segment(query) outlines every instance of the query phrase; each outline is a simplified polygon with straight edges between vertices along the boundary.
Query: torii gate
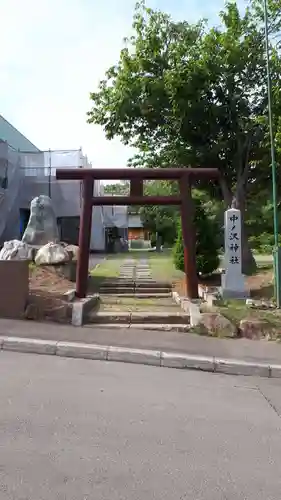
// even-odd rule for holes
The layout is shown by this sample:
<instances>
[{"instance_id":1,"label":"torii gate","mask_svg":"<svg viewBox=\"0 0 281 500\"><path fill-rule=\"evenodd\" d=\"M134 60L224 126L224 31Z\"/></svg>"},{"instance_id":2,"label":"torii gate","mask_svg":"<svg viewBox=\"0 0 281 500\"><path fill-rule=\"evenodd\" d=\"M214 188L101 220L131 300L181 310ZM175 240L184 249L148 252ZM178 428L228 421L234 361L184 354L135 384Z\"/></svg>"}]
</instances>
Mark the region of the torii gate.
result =
<instances>
[{"instance_id":1,"label":"torii gate","mask_svg":"<svg viewBox=\"0 0 281 500\"><path fill-rule=\"evenodd\" d=\"M80 298L86 297L88 285L88 273L90 246L90 239L92 219L92 205L179 205L181 209L181 218L184 247L184 263L186 282L186 293L188 298L193 299L198 298L198 281L196 269L195 236L193 221L193 213L194 209L191 192L191 187L193 179L219 179L219 171L215 168L161 168L151 169L145 168L133 169L129 168L117 169L56 169L56 176L57 180L82 180L83 194L79 233L79 253L77 265L76 284L76 296ZM93 196L95 180L130 180L130 196ZM176 196L143 196L143 180L163 180L178 181L180 194Z\"/></svg>"}]
</instances>

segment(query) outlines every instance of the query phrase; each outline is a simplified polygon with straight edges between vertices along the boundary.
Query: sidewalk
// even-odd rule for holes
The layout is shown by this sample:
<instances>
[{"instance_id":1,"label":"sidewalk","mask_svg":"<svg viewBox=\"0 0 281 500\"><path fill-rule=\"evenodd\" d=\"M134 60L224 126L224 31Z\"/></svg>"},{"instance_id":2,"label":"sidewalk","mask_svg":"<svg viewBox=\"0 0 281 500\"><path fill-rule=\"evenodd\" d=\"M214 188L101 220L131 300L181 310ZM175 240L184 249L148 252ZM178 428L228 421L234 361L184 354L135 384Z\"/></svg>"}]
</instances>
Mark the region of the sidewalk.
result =
<instances>
[{"instance_id":1,"label":"sidewalk","mask_svg":"<svg viewBox=\"0 0 281 500\"><path fill-rule=\"evenodd\" d=\"M263 340L257 341L242 339L223 339L211 338L188 333L181 333L166 331L143 330L131 328L120 328L105 329L95 325L80 327L75 327L50 323L38 323L31 321L8 320L0 319L0 336L48 340L60 342L75 342L108 346L160 351L190 355L228 359L233 359L250 363L260 363L281 365L281 344Z\"/></svg>"}]
</instances>

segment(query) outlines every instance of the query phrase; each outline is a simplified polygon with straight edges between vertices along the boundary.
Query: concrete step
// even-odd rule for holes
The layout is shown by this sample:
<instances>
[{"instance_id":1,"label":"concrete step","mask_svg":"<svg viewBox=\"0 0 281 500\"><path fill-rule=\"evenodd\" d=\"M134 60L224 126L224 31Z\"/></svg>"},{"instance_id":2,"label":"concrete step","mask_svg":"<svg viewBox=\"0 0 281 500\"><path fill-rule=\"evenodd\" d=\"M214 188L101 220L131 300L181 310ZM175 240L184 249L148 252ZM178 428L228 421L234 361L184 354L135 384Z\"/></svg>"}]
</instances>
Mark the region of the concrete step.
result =
<instances>
[{"instance_id":1,"label":"concrete step","mask_svg":"<svg viewBox=\"0 0 281 500\"><path fill-rule=\"evenodd\" d=\"M87 323L82 326L88 328L109 329L129 329L148 330L167 331L184 332L188 332L191 326L187 324L170 324L142 323L137 324L137 323L132 324L126 323L105 323L101 324Z\"/></svg>"},{"instance_id":2,"label":"concrete step","mask_svg":"<svg viewBox=\"0 0 281 500\"><path fill-rule=\"evenodd\" d=\"M118 294L120 295L128 293L133 294L134 294L135 290L133 287L121 287L115 286L117 287L100 287L99 292L101 294Z\"/></svg>"},{"instance_id":3,"label":"concrete step","mask_svg":"<svg viewBox=\"0 0 281 500\"><path fill-rule=\"evenodd\" d=\"M142 298L169 298L173 295L172 294L171 292L165 292L159 293L158 291L156 292L151 292L149 291L145 293L142 290L141 292L136 290L135 289L134 297L141 299Z\"/></svg>"},{"instance_id":4,"label":"concrete step","mask_svg":"<svg viewBox=\"0 0 281 500\"><path fill-rule=\"evenodd\" d=\"M119 297L124 298L128 297L140 299L149 298L153 298L157 299L164 298L171 298L172 296L171 292L163 293L142 293L130 292L126 293L122 292L122 293L111 292L106 289L107 290L99 291L100 296L110 295L114 297Z\"/></svg>"},{"instance_id":5,"label":"concrete step","mask_svg":"<svg viewBox=\"0 0 281 500\"><path fill-rule=\"evenodd\" d=\"M130 320L132 324L137 323L141 323L141 324L145 323L178 324L190 324L190 316L183 312L132 312Z\"/></svg>"},{"instance_id":6,"label":"concrete step","mask_svg":"<svg viewBox=\"0 0 281 500\"><path fill-rule=\"evenodd\" d=\"M170 282L160 281L150 280L152 281L142 280L135 280L135 284L136 288L167 288L171 289L172 287L171 283Z\"/></svg>"},{"instance_id":7,"label":"concrete step","mask_svg":"<svg viewBox=\"0 0 281 500\"><path fill-rule=\"evenodd\" d=\"M144 278L140 279L129 277L119 277L121 276L114 278L104 278L102 282L102 286L111 286L122 285L141 286L139 287L145 286L152 287L150 286L157 287L167 287L171 288L172 287L171 282L165 281L160 281L152 279L146 279L148 278L142 279Z\"/></svg>"},{"instance_id":8,"label":"concrete step","mask_svg":"<svg viewBox=\"0 0 281 500\"><path fill-rule=\"evenodd\" d=\"M101 286L104 287L108 287L125 286L134 287L135 285L135 281L132 279L125 278L127 279L111 280L106 280L102 281Z\"/></svg>"},{"instance_id":9,"label":"concrete step","mask_svg":"<svg viewBox=\"0 0 281 500\"><path fill-rule=\"evenodd\" d=\"M90 312L86 321L87 322L89 322L99 324L105 324L103 323L110 324L126 323L130 324L130 319L131 313L129 312L119 312L105 311L101 312L100 311L96 312Z\"/></svg>"},{"instance_id":10,"label":"concrete step","mask_svg":"<svg viewBox=\"0 0 281 500\"><path fill-rule=\"evenodd\" d=\"M112 294L116 295L116 294L120 295L125 294L135 294L140 296L143 295L157 296L160 295L167 295L171 296L171 290L167 288L141 288L121 287L100 287L99 292L101 294Z\"/></svg>"},{"instance_id":11,"label":"concrete step","mask_svg":"<svg viewBox=\"0 0 281 500\"><path fill-rule=\"evenodd\" d=\"M168 287L135 287L135 293L141 294L146 293L154 294L155 293L171 293L171 289Z\"/></svg>"},{"instance_id":12,"label":"concrete step","mask_svg":"<svg viewBox=\"0 0 281 500\"><path fill-rule=\"evenodd\" d=\"M179 312L181 313L166 312L168 313L160 312L162 313L154 312L134 312L120 311L118 312L108 311L89 312L87 323L88 322L99 324L117 324L121 323L138 324L183 324L187 325L190 323L190 319L189 315Z\"/></svg>"},{"instance_id":13,"label":"concrete step","mask_svg":"<svg viewBox=\"0 0 281 500\"><path fill-rule=\"evenodd\" d=\"M102 308L112 304L116 305L120 305L120 310L123 310L123 307L133 307L129 310L142 310L154 312L155 311L162 311L166 312L171 310L172 307L174 312L181 312L181 310L177 304L171 299L171 296L157 297L149 297L149 300L145 300L142 295L139 300L134 294L127 294L131 296L127 297L123 295L119 296L113 295L100 295L98 304L100 305L100 310L108 310ZM145 309L139 309L139 307L144 308Z\"/></svg>"}]
</instances>

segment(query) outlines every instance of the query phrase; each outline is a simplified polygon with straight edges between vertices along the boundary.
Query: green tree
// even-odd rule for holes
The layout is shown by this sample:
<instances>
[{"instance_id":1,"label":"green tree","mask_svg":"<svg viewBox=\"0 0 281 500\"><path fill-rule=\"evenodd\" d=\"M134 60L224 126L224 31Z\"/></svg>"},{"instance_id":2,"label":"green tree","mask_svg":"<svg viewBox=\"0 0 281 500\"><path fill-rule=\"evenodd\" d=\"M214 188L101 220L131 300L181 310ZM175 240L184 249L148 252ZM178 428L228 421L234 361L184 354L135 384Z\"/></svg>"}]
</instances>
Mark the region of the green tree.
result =
<instances>
[{"instance_id":1,"label":"green tree","mask_svg":"<svg viewBox=\"0 0 281 500\"><path fill-rule=\"evenodd\" d=\"M144 227L150 231L154 236L157 232L163 243L173 244L177 238L178 230L178 222L180 218L179 208L171 205L165 206L155 206L144 206L139 208L139 211ZM221 203L210 200L209 194L206 191L193 189L193 198L200 201L201 205L208 214L210 219L215 222L221 246L223 242L221 227L223 223L223 211ZM151 181L146 183L144 191L144 194L148 196L166 196L173 195L178 193L178 184L165 181Z\"/></svg>"},{"instance_id":2,"label":"green tree","mask_svg":"<svg viewBox=\"0 0 281 500\"><path fill-rule=\"evenodd\" d=\"M281 39L281 0L267 0L268 26L268 31L271 38L272 43L274 47L279 48ZM264 0L250 0L251 10L252 15L260 29L264 31Z\"/></svg>"},{"instance_id":3,"label":"green tree","mask_svg":"<svg viewBox=\"0 0 281 500\"><path fill-rule=\"evenodd\" d=\"M123 196L129 195L130 187L129 181L122 181L124 182L115 183L111 183L104 185L104 193L108 195L125 195Z\"/></svg>"},{"instance_id":4,"label":"green tree","mask_svg":"<svg viewBox=\"0 0 281 500\"><path fill-rule=\"evenodd\" d=\"M156 205L154 206L141 206L139 211L144 228L148 230L156 239L156 234L157 234L162 244L166 243L172 245L176 239L177 231L177 220L179 216L177 207L169 205L165 206L160 206ZM144 190L144 194L148 196L168 196L172 194L174 186L170 183L165 181L150 181L145 184Z\"/></svg>"},{"instance_id":5,"label":"green tree","mask_svg":"<svg viewBox=\"0 0 281 500\"><path fill-rule=\"evenodd\" d=\"M248 242L245 227L247 193L257 191L260 185L268 185L270 178L270 160L268 154L266 71L264 53L264 35L255 5L247 9L245 14L241 15L235 2L230 2L221 13L221 26L209 29L203 21L193 25L185 21L175 22L165 13L146 8L143 3L137 4L133 23L134 33L126 42L118 63L107 71L105 79L101 81L98 92L90 94L93 104L88 121L102 125L108 139L119 135L124 143L138 148L139 152L130 164L137 166L163 167L169 165L185 166L218 167L221 173L221 187L226 208L234 201L242 213L242 236L243 272L253 271L255 264ZM278 113L278 100L280 92L280 58L277 50L272 47L271 54L276 117ZM212 197L221 198L221 193L211 181L207 187Z\"/></svg>"},{"instance_id":6,"label":"green tree","mask_svg":"<svg viewBox=\"0 0 281 500\"><path fill-rule=\"evenodd\" d=\"M210 274L218 268L219 264L219 255L220 243L218 237L218 229L216 220L211 218L207 214L207 212L199 198L195 198L195 218L196 240L196 265L197 273L200 273L204 275ZM178 224L178 230L177 239L174 248L174 263L176 268L184 272L184 248L182 236L182 229L180 221Z\"/></svg>"}]
</instances>

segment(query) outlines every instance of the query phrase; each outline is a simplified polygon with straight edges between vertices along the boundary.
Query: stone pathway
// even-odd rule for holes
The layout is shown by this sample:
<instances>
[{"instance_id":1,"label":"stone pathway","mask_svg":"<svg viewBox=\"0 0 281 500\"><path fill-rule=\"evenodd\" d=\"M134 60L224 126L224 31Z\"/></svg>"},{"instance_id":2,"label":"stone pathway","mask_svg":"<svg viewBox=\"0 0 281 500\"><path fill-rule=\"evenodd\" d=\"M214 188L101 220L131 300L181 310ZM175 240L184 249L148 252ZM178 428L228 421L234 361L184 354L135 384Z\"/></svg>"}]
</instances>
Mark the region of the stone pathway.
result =
<instances>
[{"instance_id":1,"label":"stone pathway","mask_svg":"<svg viewBox=\"0 0 281 500\"><path fill-rule=\"evenodd\" d=\"M126 259L121 267L119 276L121 279L130 280L135 280L135 270L136 266L135 261L134 259Z\"/></svg>"},{"instance_id":2,"label":"stone pathway","mask_svg":"<svg viewBox=\"0 0 281 500\"><path fill-rule=\"evenodd\" d=\"M126 259L121 268L119 277L122 279L132 280L134 281L145 280L152 281L151 272L147 259L141 259L137 262L136 259Z\"/></svg>"}]
</instances>

